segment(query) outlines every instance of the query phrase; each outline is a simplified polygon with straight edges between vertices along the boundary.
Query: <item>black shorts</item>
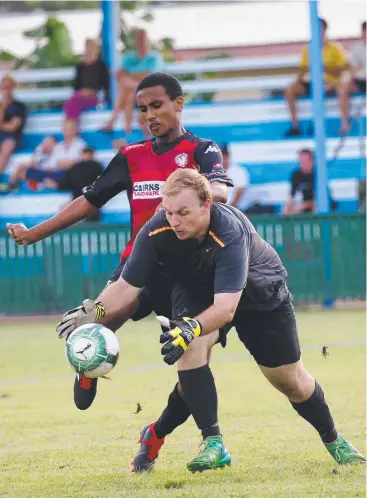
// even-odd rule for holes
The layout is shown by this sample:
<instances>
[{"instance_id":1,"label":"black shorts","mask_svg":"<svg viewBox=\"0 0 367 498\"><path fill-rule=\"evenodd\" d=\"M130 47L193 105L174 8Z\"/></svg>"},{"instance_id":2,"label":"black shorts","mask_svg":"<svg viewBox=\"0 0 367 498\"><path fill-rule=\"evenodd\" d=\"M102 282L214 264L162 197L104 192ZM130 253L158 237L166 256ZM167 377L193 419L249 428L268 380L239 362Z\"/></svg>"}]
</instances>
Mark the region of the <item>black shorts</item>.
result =
<instances>
[{"instance_id":1,"label":"black shorts","mask_svg":"<svg viewBox=\"0 0 367 498\"><path fill-rule=\"evenodd\" d=\"M304 95L307 96L311 96L312 84L309 82L301 82L301 84L304 90ZM335 90L328 90L326 93L327 96L335 96L336 94Z\"/></svg>"},{"instance_id":2,"label":"black shorts","mask_svg":"<svg viewBox=\"0 0 367 498\"><path fill-rule=\"evenodd\" d=\"M297 362L301 356L294 308L291 302L287 300L272 311L256 310L238 310L232 323L228 324L219 331L219 341L224 348L226 344L226 334L235 326L239 338L259 365L272 368ZM195 316L213 304L213 295L209 298L209 293L204 292L198 293L191 293L176 284L172 293L172 319L184 316Z\"/></svg>"},{"instance_id":3,"label":"black shorts","mask_svg":"<svg viewBox=\"0 0 367 498\"><path fill-rule=\"evenodd\" d=\"M153 273L149 280L148 284L141 292L139 296L139 303L138 307L131 318L134 321L138 321L148 316L154 311L156 315L160 315L171 318L171 296L174 282L165 274L158 268ZM114 282L118 280L125 264L127 260L122 260L118 265L112 274L108 283Z\"/></svg>"},{"instance_id":4,"label":"black shorts","mask_svg":"<svg viewBox=\"0 0 367 498\"><path fill-rule=\"evenodd\" d=\"M358 90L358 92L366 94L366 80L364 79L365 80L358 79L354 79L354 83Z\"/></svg>"},{"instance_id":5,"label":"black shorts","mask_svg":"<svg viewBox=\"0 0 367 498\"><path fill-rule=\"evenodd\" d=\"M294 307L290 301L282 303L272 311L256 310L241 310L237 311L233 321L235 327L239 338L259 365L266 367L273 368L297 362L301 356L295 313Z\"/></svg>"}]
</instances>

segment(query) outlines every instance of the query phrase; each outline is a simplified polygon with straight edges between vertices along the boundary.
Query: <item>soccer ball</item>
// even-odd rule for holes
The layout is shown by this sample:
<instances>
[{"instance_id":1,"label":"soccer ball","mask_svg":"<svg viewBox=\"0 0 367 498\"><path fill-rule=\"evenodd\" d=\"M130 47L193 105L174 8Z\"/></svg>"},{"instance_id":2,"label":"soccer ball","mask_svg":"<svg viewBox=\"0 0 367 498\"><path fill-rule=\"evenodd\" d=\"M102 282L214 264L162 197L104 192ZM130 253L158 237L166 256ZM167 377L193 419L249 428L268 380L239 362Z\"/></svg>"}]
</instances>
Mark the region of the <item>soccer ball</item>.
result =
<instances>
[{"instance_id":1,"label":"soccer ball","mask_svg":"<svg viewBox=\"0 0 367 498\"><path fill-rule=\"evenodd\" d=\"M102 377L109 373L114 367L118 360L120 348L118 339L112 331L100 324L91 323L79 327L70 334L66 342L65 349L66 358L71 366L77 373L90 378Z\"/></svg>"}]
</instances>

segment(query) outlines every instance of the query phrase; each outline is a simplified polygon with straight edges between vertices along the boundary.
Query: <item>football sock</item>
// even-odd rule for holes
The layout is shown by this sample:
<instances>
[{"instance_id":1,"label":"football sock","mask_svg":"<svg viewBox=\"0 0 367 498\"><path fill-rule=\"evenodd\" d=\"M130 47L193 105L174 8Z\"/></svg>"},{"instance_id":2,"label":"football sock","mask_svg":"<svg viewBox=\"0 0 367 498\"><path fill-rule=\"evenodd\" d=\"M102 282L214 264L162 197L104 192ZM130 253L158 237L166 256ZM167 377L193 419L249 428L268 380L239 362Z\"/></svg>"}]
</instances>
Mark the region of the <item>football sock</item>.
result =
<instances>
[{"instance_id":1,"label":"football sock","mask_svg":"<svg viewBox=\"0 0 367 498\"><path fill-rule=\"evenodd\" d=\"M221 435L218 423L218 404L217 393L213 375L208 364L191 370L183 370L178 372L180 383L182 387L184 400L185 400L198 428L200 429L204 439L209 436L216 436Z\"/></svg>"},{"instance_id":2,"label":"football sock","mask_svg":"<svg viewBox=\"0 0 367 498\"><path fill-rule=\"evenodd\" d=\"M177 383L174 389L169 396L167 406L164 410L155 424L154 429L157 436L160 439L173 432L175 428L184 423L188 419L191 414L189 409L186 403L183 398L180 394L178 390L178 385Z\"/></svg>"},{"instance_id":3,"label":"football sock","mask_svg":"<svg viewBox=\"0 0 367 498\"><path fill-rule=\"evenodd\" d=\"M324 443L330 443L336 440L338 436L338 434L334 426L334 422L332 418L327 404L325 400L324 393L320 385L315 380L315 388L313 394L305 401L301 403L291 403L293 407L298 413L302 417L312 425L319 433L321 438Z\"/></svg>"}]
</instances>

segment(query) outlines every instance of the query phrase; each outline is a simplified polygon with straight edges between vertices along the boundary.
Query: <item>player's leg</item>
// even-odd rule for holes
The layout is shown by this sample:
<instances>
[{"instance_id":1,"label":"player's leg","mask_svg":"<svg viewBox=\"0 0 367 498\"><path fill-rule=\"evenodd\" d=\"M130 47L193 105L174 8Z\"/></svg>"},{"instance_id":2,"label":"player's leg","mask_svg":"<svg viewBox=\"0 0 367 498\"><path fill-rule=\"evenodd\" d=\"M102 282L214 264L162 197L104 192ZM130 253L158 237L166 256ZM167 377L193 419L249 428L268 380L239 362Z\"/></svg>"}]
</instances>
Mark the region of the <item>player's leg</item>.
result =
<instances>
[{"instance_id":1,"label":"player's leg","mask_svg":"<svg viewBox=\"0 0 367 498\"><path fill-rule=\"evenodd\" d=\"M322 389L315 379L307 371L302 363L294 308L291 303L283 303L273 311L249 312L236 319L236 328L240 338L245 344L257 362L262 372L272 385L286 396L297 413L316 429L329 452L339 464L354 463L365 461L360 453L337 431Z\"/></svg>"},{"instance_id":2,"label":"player's leg","mask_svg":"<svg viewBox=\"0 0 367 498\"><path fill-rule=\"evenodd\" d=\"M76 374L74 382L74 402L77 408L81 410L85 410L89 408L94 401L97 391L98 378L91 378ZM106 324L108 328L115 332L136 312L139 307L139 302L133 304L129 310L123 312L120 316L116 317ZM121 274L125 261L121 261L116 268L111 276L110 280L107 283L107 285L112 285L117 281ZM150 308L144 316L148 315L152 312Z\"/></svg>"},{"instance_id":3,"label":"player's leg","mask_svg":"<svg viewBox=\"0 0 367 498\"><path fill-rule=\"evenodd\" d=\"M191 413L206 442L203 449L201 470L220 466L225 455L225 464L231 463L228 451L225 447L221 438L217 414L217 394L214 379L208 364L211 349L218 339L218 333L214 333L206 337L195 339L178 364L179 383L175 387L168 399L168 404L157 421L142 430L141 447L137 456L133 462L133 471L140 471L151 470L166 435L170 434L177 427L185 422ZM203 302L202 296L194 299L176 285L172 297L172 307L173 317L188 316L194 316L210 305L210 300ZM156 451L149 451L150 447L154 447Z\"/></svg>"},{"instance_id":4,"label":"player's leg","mask_svg":"<svg viewBox=\"0 0 367 498\"><path fill-rule=\"evenodd\" d=\"M142 429L139 442L140 446L139 450L132 462L133 472L142 472L151 471L167 435L171 434L176 428L185 423L191 414L188 401L184 394L180 381L175 386L173 390L169 395L167 405L157 420ZM186 358L186 363L182 363L179 368L186 369L189 373L189 382L193 378L195 383L203 383L203 386L209 386L209 391L204 393L199 403L198 410L206 400L208 404L205 408L204 417L195 420L199 428L209 426L209 433L212 429L210 428L213 424L215 433L219 430L217 419L217 396L214 383L214 394L212 391L212 375L210 369L206 368L208 360L208 351L217 340L218 334L214 333L207 336L196 339L191 344L187 352L190 352L190 358ZM198 388L190 395L195 398L189 401L193 402L195 407L198 405L197 397L202 389ZM185 353L182 362L184 361Z\"/></svg>"},{"instance_id":5,"label":"player's leg","mask_svg":"<svg viewBox=\"0 0 367 498\"><path fill-rule=\"evenodd\" d=\"M187 468L192 472L208 470L231 464L231 456L223 441L218 422L218 397L214 377L209 366L210 350L218 342L219 332L215 331L209 335L196 339L191 344L183 356L177 363L178 375L184 398L202 435L203 441L200 448L199 454L187 463Z\"/></svg>"}]
</instances>

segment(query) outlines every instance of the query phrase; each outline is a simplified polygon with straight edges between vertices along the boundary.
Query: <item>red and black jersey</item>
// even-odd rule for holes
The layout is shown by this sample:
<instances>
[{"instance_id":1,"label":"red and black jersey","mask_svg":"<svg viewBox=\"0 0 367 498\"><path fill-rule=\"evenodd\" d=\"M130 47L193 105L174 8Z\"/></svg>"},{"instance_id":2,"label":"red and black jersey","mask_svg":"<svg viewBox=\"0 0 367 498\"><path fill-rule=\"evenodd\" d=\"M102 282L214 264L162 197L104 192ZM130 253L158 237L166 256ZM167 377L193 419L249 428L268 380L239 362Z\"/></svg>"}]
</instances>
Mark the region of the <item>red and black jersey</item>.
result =
<instances>
[{"instance_id":1,"label":"red and black jersey","mask_svg":"<svg viewBox=\"0 0 367 498\"><path fill-rule=\"evenodd\" d=\"M84 195L88 201L98 208L100 208L113 197L122 191L126 189L129 200L131 211L131 237L120 258L125 259L130 255L135 238L140 229L154 214L156 209L161 202L161 188L171 173L180 168L193 168L207 176L210 182L219 181L233 187L232 182L226 174L222 166L222 156L219 148L214 142L201 139L190 132L186 133L171 143L163 143L155 139L147 140L124 146L112 160L101 176L90 186L84 190Z\"/></svg>"}]
</instances>

